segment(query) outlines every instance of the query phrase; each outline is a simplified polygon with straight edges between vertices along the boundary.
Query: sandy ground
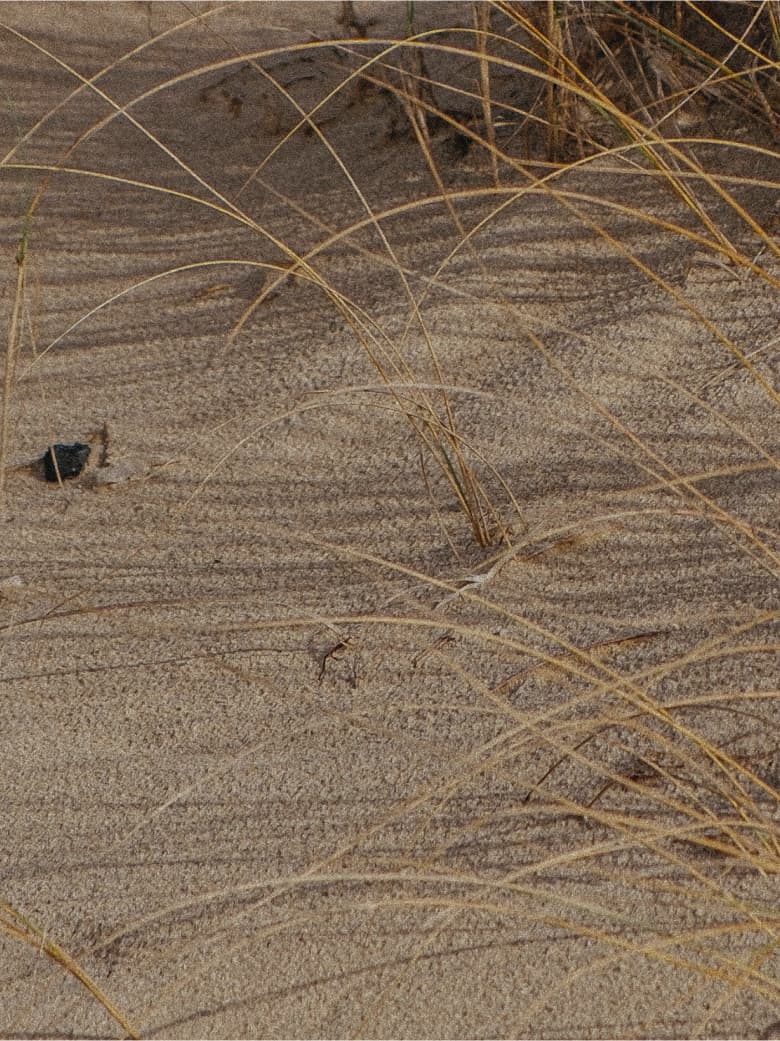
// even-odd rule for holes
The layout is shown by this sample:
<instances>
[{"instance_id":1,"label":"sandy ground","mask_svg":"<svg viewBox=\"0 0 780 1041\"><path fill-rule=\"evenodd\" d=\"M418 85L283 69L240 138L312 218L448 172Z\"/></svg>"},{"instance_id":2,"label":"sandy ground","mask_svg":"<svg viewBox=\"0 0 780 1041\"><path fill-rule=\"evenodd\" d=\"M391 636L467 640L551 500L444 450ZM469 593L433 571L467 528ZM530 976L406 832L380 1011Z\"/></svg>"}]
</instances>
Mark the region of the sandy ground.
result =
<instances>
[{"instance_id":1,"label":"sandy ground","mask_svg":"<svg viewBox=\"0 0 780 1041\"><path fill-rule=\"evenodd\" d=\"M464 435L499 471L523 510L520 520L484 464L480 470L522 550L479 591L490 603L448 594L497 551L477 547L446 483L430 460L423 476L418 443L332 299L305 278L281 282L229 345L226 334L286 258L273 237L302 252L374 211L437 193L399 109L380 90L344 90L322 111L322 127L366 201L312 132L297 131L248 183L244 182L297 119L272 85L235 55L265 49L264 66L309 108L346 74L337 51L282 49L347 33L337 3L239 5L156 40L97 82L120 105L173 76L183 77L130 111L189 167L183 170L120 115L66 151L112 110L64 66L87 77L191 16L177 4L2 4L3 153L9 162L62 165L152 182L218 203L198 176L257 220L263 235L189 199L62 171L50 179L31 226L24 340L13 395L12 437L2 522L2 824L0 896L72 953L144 1037L359 1036L776 1036L778 944L761 929L732 928L708 885L755 909L776 899L776 883L717 855L695 860L700 900L678 897L693 886L690 856L675 866L637 848L574 863L555 857L603 840L594 821L560 806L594 799L604 781L571 763L534 788L558 756L530 736L532 721L580 691L575 678L540 668L538 655L613 644L612 665L627 676L677 660L651 688L661 702L739 691L743 714L715 713L695 722L735 755L754 756L768 785L778 787L776 672L777 569L748 540L752 530L777 551L777 414L768 395L706 326L549 194L524 195L493 220L431 280L459 237L440 203L387 219L382 227L417 297ZM771 384L777 294L621 211L581 205L747 352ZM4 937L0 943L0 1035L108 1037L120 1029L73 978L34 949ZM371 227L327 248L314 263L401 351L420 380L437 381L405 288ZM44 173L3 170L2 301L10 317L24 213ZM678 201L637 173L601 169L561 185L679 218ZM89 439L94 449L85 475L56 488L31 466L50 442ZM454 189L486 184L485 162L443 134L435 143ZM405 4L356 5L374 35L404 36ZM739 986L691 968L718 957L762 974L762 986ZM417 5L417 26L472 23L466 4ZM635 949L662 934L710 929L663 960ZM744 527L714 521L669 475L683 475ZM744 185L740 199L768 222L775 194ZM467 228L496 204L473 199L458 206ZM712 213L741 242L746 233L711 199ZM64 65L7 30L26 33ZM26 142L21 136L68 99Z\"/></svg>"}]
</instances>

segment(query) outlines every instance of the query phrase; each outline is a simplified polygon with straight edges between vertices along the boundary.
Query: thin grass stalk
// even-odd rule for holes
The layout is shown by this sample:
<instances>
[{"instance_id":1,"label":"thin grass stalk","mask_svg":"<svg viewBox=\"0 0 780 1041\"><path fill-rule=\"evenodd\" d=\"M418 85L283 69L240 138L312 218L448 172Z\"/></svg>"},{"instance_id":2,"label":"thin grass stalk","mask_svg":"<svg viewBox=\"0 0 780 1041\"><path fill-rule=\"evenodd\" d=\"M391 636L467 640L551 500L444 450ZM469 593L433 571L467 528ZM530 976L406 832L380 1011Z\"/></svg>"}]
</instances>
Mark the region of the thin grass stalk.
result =
<instances>
[{"instance_id":1,"label":"thin grass stalk","mask_svg":"<svg viewBox=\"0 0 780 1041\"><path fill-rule=\"evenodd\" d=\"M491 69L487 54L487 40L490 29L491 9L489 3L475 2L473 6L473 15L476 32L477 51L479 55L480 89L485 135L488 142L493 182L495 186L499 186L498 152L492 106L490 73Z\"/></svg>"},{"instance_id":2,"label":"thin grass stalk","mask_svg":"<svg viewBox=\"0 0 780 1041\"><path fill-rule=\"evenodd\" d=\"M137 1040L141 1037L125 1015L110 999L102 989L73 957L22 914L6 902L0 902L0 931L13 938L25 943L44 954L75 978L121 1027L127 1037Z\"/></svg>"},{"instance_id":3,"label":"thin grass stalk","mask_svg":"<svg viewBox=\"0 0 780 1041\"><path fill-rule=\"evenodd\" d=\"M26 282L27 255L30 227L31 213L28 209L15 261L17 266L17 277L9 328L7 343L2 406L2 415L0 419L0 502L4 499L7 462L10 447L12 399L18 358L21 344Z\"/></svg>"}]
</instances>

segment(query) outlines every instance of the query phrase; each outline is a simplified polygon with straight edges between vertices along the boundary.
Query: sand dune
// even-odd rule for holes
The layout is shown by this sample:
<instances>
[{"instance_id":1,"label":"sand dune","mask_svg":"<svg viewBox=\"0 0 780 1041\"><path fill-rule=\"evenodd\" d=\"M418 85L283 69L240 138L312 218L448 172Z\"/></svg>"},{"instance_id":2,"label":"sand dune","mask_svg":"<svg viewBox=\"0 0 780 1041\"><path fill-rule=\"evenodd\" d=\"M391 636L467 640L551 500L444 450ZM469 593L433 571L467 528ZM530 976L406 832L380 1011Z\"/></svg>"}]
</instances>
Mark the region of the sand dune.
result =
<instances>
[{"instance_id":1,"label":"sand dune","mask_svg":"<svg viewBox=\"0 0 780 1041\"><path fill-rule=\"evenodd\" d=\"M31 223L25 326L16 376L2 523L3 898L74 955L144 1037L358 1036L759 1036L777 1017L776 939L750 924L776 901L776 880L712 850L639 841L575 808L592 805L641 816L648 806L567 750L634 683L765 781L755 800L770 821L778 776L775 724L777 584L777 409L766 386L739 365L712 325L747 351L769 343L780 312L776 291L617 206L686 222L685 206L654 178L612 161L558 180L557 192L521 195L438 270L461 236L440 200L388 217L382 225L394 257L371 224L324 248L310 263L397 348L420 384L447 383L458 424L513 543L479 548L449 486L411 429L331 295L297 271L278 242L301 255L367 215L438 193L398 105L377 89L344 89L322 113L321 129L366 201L315 134L300 130L248 179L297 118L272 85L235 55L278 48L261 62L308 109L346 76L344 55L311 43L346 33L339 4L242 4L154 40L189 16L179 5L2 4L0 19L88 78L133 48L154 41L97 82L119 106L177 75L183 78L128 109L156 142L121 115L97 128L111 106L84 88L21 143L23 134L79 86L73 72L4 28L4 60L3 189L4 308L10 317L24 212L46 173L17 164L57 164L91 173L52 173ZM0 1032L4 1036L103 1036L120 1028L75 979L31 947L5 936L0 945ZM486 162L443 130L435 140L465 229L497 206L472 191L486 182ZM91 441L90 465L79 479L51 486L32 465L53 441ZM581 751L621 776L642 775L630 738L605 725ZM405 4L356 5L375 36L404 36ZM419 5L418 24L472 24L466 4ZM753 214L771 213L774 193L751 185L733 189ZM654 282L592 229L597 220L664 281ZM442 374L413 315L399 264L419 304ZM228 343L240 315L276 278L280 282ZM593 682L598 662L620 675L610 691ZM167 187L180 197L96 176L97 172ZM739 695L741 713L717 710L717 696ZM730 213L714 198L707 205L728 232ZM761 351L757 373L771 384L769 350ZM230 204L263 228L243 225ZM706 818L705 795L690 796Z\"/></svg>"}]
</instances>

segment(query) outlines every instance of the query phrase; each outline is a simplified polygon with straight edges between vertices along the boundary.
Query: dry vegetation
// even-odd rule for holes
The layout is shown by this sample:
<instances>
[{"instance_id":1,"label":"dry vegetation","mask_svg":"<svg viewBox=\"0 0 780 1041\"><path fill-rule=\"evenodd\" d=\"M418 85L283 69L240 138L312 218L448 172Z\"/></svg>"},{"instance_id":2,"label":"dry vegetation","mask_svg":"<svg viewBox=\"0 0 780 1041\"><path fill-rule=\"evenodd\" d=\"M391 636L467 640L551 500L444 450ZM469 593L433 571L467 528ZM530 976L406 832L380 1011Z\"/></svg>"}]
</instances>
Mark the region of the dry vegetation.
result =
<instances>
[{"instance_id":1,"label":"dry vegetation","mask_svg":"<svg viewBox=\"0 0 780 1041\"><path fill-rule=\"evenodd\" d=\"M769 308L778 288L777 189L780 14L776 5L475 3L470 27L420 28L423 11L410 4L406 39L374 39L370 6L343 4L340 40L312 38L286 54L329 70L319 97L304 96L275 76L272 47L191 68L120 99L104 86L133 53L86 77L72 68L72 108L91 91L100 107L47 162L33 155L36 138L55 113L19 130L2 172L36 186L25 214L11 300L2 419L3 475L13 456L20 362L39 364L64 336L159 280L172 283L205 271L226 282L252 264L266 279L233 316L211 365L223 372L264 307L303 286L324 298L367 357L375 379L305 398L233 436L206 476L178 496L180 524L235 455L266 432L315 411L360 408L365 418L402 416L417 444L419 471L449 563L437 572L420 566L425 554L401 562L334 532L289 533L300 545L376 574L394 591L382 610L335 610L326 618L295 614L250 623L247 633L296 632L327 624L334 635L319 681L350 656L350 640L364 640L402 680L393 703L356 721L373 737L420 722L420 740L433 740L439 715L486 720L480 739L453 755L448 770L413 784L360 832L300 869L174 900L166 912L220 904L218 927L180 941L201 960L167 980L151 1007L115 1008L111 979L94 982L84 967L163 912L115 924L97 941L69 954L9 905L0 920L8 935L40 949L78 979L131 1037L144 1035L169 994L208 969L213 944L250 963L252 944L330 923L382 932L386 915L407 913L414 940L366 998L354 1033L373 1033L387 1003L456 929L536 926L581 942L522 1014L522 1022L541 1022L561 996L628 963L668 965L672 1019L709 987L709 1008L685 1029L711 1036L732 1004L780 1000L777 883L780 866L776 672L778 604L776 334L767 325L754 342L708 309L685 272L669 266L663 243L682 244L698 265ZM634 286L648 287L700 333L711 363L703 369L683 352L643 360L674 411L686 409L721 440L707 460L696 445L669 447L600 388L556 337L572 332L576 307L589 293L569 270L555 286L572 293L570 311L546 319L544 301L528 308L506 270L494 265L492 234L529 197L565 214L594 260ZM499 409L473 371L460 375L435 332L435 315L450 302L473 307L552 370L573 401L574 421L595 416L592 440L644 479L616 489L611 501L545 518L526 505L527 490L475 433L512 405L507 387ZM168 268L133 277L43 345L34 341L36 301L28 283L39 206L54 192L88 191L96 179L122 185L138 197L193 205L242 237L232 257L175 257ZM176 91L197 87L213 120L237 119L254 89L276 99L266 130L273 147L239 179L204 174L186 143L155 131L155 114ZM694 620L670 588L667 617L621 607L620 576L612 572L615 544L641 543L648 588L663 574L672 531L710 548L733 576ZM392 198L378 200L339 129L342 113L366 105L390 113L384 146L414 145L422 167ZM290 147L328 157L332 177L349 186L340 212L311 212L292 186L286 197L269 172ZM91 141L116 132L130 125L165 162L159 179L130 155L109 170L82 159ZM589 583L592 614L531 578L559 560L572 583ZM436 260L418 263L397 229L433 219L442 227ZM286 237L253 202L258 183L307 231ZM345 254L365 265L365 297L330 274ZM371 311L375 281L391 284L401 325ZM219 661L224 674L252 686L258 677L227 653ZM43 44L8 27L2 32L41 56ZM192 14L206 33L213 21L205 8ZM628 226L662 245L647 250ZM720 479L745 481L737 496ZM351 709L332 710L352 725ZM719 397L727 383L741 394Z\"/></svg>"}]
</instances>

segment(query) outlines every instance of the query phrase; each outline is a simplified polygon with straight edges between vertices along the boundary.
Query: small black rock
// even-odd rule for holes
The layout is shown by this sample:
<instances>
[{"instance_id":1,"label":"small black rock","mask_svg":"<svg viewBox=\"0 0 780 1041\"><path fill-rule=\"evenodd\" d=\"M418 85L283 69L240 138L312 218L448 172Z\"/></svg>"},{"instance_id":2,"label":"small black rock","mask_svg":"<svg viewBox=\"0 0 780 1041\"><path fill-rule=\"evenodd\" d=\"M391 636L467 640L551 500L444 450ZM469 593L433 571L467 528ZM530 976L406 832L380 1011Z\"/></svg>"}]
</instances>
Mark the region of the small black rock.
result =
<instances>
[{"instance_id":1,"label":"small black rock","mask_svg":"<svg viewBox=\"0 0 780 1041\"><path fill-rule=\"evenodd\" d=\"M58 482L57 469L60 478L64 479L76 477L81 473L88 460L91 450L88 444L77 442L68 444L57 443L47 450L43 457L44 470L46 480L50 482Z\"/></svg>"}]
</instances>

